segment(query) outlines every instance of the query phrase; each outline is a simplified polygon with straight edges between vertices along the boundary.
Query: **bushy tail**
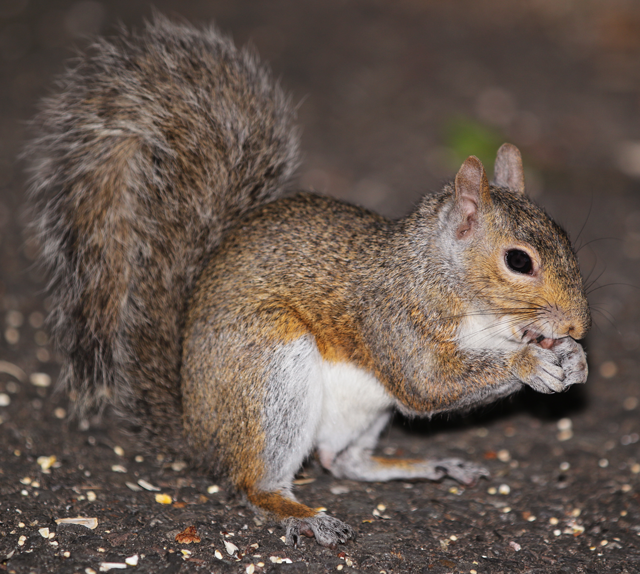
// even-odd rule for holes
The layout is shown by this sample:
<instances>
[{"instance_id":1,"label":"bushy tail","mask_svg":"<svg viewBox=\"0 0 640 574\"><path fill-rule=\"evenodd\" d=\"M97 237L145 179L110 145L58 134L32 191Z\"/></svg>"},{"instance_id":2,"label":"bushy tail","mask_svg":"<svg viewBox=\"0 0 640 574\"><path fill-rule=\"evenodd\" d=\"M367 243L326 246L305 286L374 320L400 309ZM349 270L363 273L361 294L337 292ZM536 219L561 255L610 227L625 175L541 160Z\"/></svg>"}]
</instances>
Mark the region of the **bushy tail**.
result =
<instances>
[{"instance_id":1,"label":"bushy tail","mask_svg":"<svg viewBox=\"0 0 640 574\"><path fill-rule=\"evenodd\" d=\"M36 212L35 225L52 279L50 286L53 297L51 330L65 359L62 380L81 410L111 402L150 440L180 448L181 430L180 370L182 328L190 293L207 257L238 216L281 195L296 166L298 141L290 102L251 53L238 50L213 28L199 30L158 17L139 34L123 32L120 38L99 41L60 78L58 94L46 100L34 123L37 135L26 151L32 167L32 196Z\"/></svg>"}]
</instances>

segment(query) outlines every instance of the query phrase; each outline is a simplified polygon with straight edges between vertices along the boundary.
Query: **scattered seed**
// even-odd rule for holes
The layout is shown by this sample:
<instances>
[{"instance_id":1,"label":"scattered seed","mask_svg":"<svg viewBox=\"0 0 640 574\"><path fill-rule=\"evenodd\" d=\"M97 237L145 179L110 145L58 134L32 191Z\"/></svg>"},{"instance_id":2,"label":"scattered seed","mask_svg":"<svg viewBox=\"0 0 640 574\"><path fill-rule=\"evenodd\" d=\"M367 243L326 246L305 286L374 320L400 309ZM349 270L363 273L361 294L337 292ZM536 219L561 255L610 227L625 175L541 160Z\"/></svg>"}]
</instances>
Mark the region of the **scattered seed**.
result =
<instances>
[{"instance_id":1,"label":"scattered seed","mask_svg":"<svg viewBox=\"0 0 640 574\"><path fill-rule=\"evenodd\" d=\"M159 492L161 489L159 488L154 486L145 480L143 479L139 479L137 484L146 490L155 492Z\"/></svg>"},{"instance_id":2,"label":"scattered seed","mask_svg":"<svg viewBox=\"0 0 640 574\"><path fill-rule=\"evenodd\" d=\"M47 471L53 466L57 459L55 455L50 456L41 456L37 458L37 462L40 466L43 471Z\"/></svg>"},{"instance_id":3,"label":"scattered seed","mask_svg":"<svg viewBox=\"0 0 640 574\"><path fill-rule=\"evenodd\" d=\"M180 472L186 468L188 464L184 461L179 460L177 461L172 462L171 466L172 470L176 472Z\"/></svg>"},{"instance_id":4,"label":"scattered seed","mask_svg":"<svg viewBox=\"0 0 640 574\"><path fill-rule=\"evenodd\" d=\"M100 572L106 572L113 569L124 569L128 568L126 563L103 562L100 566Z\"/></svg>"},{"instance_id":5,"label":"scattered seed","mask_svg":"<svg viewBox=\"0 0 640 574\"><path fill-rule=\"evenodd\" d=\"M114 450L113 448L115 454L122 457L125 453L123 448L119 446L114 446Z\"/></svg>"},{"instance_id":6,"label":"scattered seed","mask_svg":"<svg viewBox=\"0 0 640 574\"><path fill-rule=\"evenodd\" d=\"M67 414L65 409L61 407L59 407L54 410L54 416L59 419L63 419L65 418Z\"/></svg>"},{"instance_id":7,"label":"scattered seed","mask_svg":"<svg viewBox=\"0 0 640 574\"><path fill-rule=\"evenodd\" d=\"M8 374L12 376L21 382L26 381L27 377L26 373L22 369L16 365L7 361L0 360L0 372Z\"/></svg>"},{"instance_id":8,"label":"scattered seed","mask_svg":"<svg viewBox=\"0 0 640 574\"><path fill-rule=\"evenodd\" d=\"M350 491L349 487L342 485L335 485L331 487L330 488L330 492L335 495L339 495L348 494Z\"/></svg>"},{"instance_id":9,"label":"scattered seed","mask_svg":"<svg viewBox=\"0 0 640 574\"><path fill-rule=\"evenodd\" d=\"M207 493L212 494L218 493L220 490L219 486L215 485L212 485L207 488Z\"/></svg>"},{"instance_id":10,"label":"scattered seed","mask_svg":"<svg viewBox=\"0 0 640 574\"><path fill-rule=\"evenodd\" d=\"M496 487L489 487L487 490L488 494L493 495L497 494L497 490Z\"/></svg>"},{"instance_id":11,"label":"scattered seed","mask_svg":"<svg viewBox=\"0 0 640 574\"><path fill-rule=\"evenodd\" d=\"M5 317L6 323L12 327L17 328L22 327L24 320L24 316L20 311L14 310L8 311Z\"/></svg>"},{"instance_id":12,"label":"scattered seed","mask_svg":"<svg viewBox=\"0 0 640 574\"><path fill-rule=\"evenodd\" d=\"M504 495L509 495L510 493L510 489L509 485L505 484L503 484L499 486L498 490L499 494Z\"/></svg>"},{"instance_id":13,"label":"scattered seed","mask_svg":"<svg viewBox=\"0 0 640 574\"><path fill-rule=\"evenodd\" d=\"M561 431L568 430L572 429L572 420L569 418L563 418L559 420L558 419L557 426L558 430Z\"/></svg>"},{"instance_id":14,"label":"scattered seed","mask_svg":"<svg viewBox=\"0 0 640 574\"><path fill-rule=\"evenodd\" d=\"M382 512L386 511L386 507L383 503L377 505L377 511L378 509L381 513Z\"/></svg>"},{"instance_id":15,"label":"scattered seed","mask_svg":"<svg viewBox=\"0 0 640 574\"><path fill-rule=\"evenodd\" d=\"M23 546L25 543L27 539L27 537L23 535L21 536L20 536L18 540L18 544L19 546Z\"/></svg>"},{"instance_id":16,"label":"scattered seed","mask_svg":"<svg viewBox=\"0 0 640 574\"><path fill-rule=\"evenodd\" d=\"M124 466L120 465L112 465L111 470L114 472L121 473L125 473L128 471L127 470Z\"/></svg>"},{"instance_id":17,"label":"scattered seed","mask_svg":"<svg viewBox=\"0 0 640 574\"><path fill-rule=\"evenodd\" d=\"M10 405L11 401L11 400L8 394L4 393L0 393L0 407L5 407Z\"/></svg>"},{"instance_id":18,"label":"scattered seed","mask_svg":"<svg viewBox=\"0 0 640 574\"><path fill-rule=\"evenodd\" d=\"M215 550L214 555L217 559L222 560L223 556L219 550Z\"/></svg>"},{"instance_id":19,"label":"scattered seed","mask_svg":"<svg viewBox=\"0 0 640 574\"><path fill-rule=\"evenodd\" d=\"M20 334L18 330L12 327L10 327L5 330L4 335L6 340L10 345L14 345L18 343L20 339Z\"/></svg>"},{"instance_id":20,"label":"scattered seed","mask_svg":"<svg viewBox=\"0 0 640 574\"><path fill-rule=\"evenodd\" d=\"M557 529L556 528L553 532L553 533L556 537L561 535L562 534L561 530Z\"/></svg>"},{"instance_id":21,"label":"scattered seed","mask_svg":"<svg viewBox=\"0 0 640 574\"><path fill-rule=\"evenodd\" d=\"M232 556L239 550L237 546L234 544L224 539L224 543L227 553Z\"/></svg>"},{"instance_id":22,"label":"scattered seed","mask_svg":"<svg viewBox=\"0 0 640 574\"><path fill-rule=\"evenodd\" d=\"M310 478L302 478L293 480L292 483L299 486L303 485L310 484L316 481L316 478L308 477Z\"/></svg>"},{"instance_id":23,"label":"scattered seed","mask_svg":"<svg viewBox=\"0 0 640 574\"><path fill-rule=\"evenodd\" d=\"M36 350L36 357L39 362L44 363L48 362L50 359L50 354L48 350L45 348L41 347Z\"/></svg>"},{"instance_id":24,"label":"scattered seed","mask_svg":"<svg viewBox=\"0 0 640 574\"><path fill-rule=\"evenodd\" d=\"M640 472L640 464L638 463L634 463L631 467L631 472L635 474L639 474Z\"/></svg>"},{"instance_id":25,"label":"scattered seed","mask_svg":"<svg viewBox=\"0 0 640 574\"><path fill-rule=\"evenodd\" d=\"M512 459L511 458L509 451L505 449L503 449L497 452L497 458L502 462L508 462Z\"/></svg>"},{"instance_id":26,"label":"scattered seed","mask_svg":"<svg viewBox=\"0 0 640 574\"><path fill-rule=\"evenodd\" d=\"M623 484L621 488L622 492L626 493L631 491L632 490L632 486L629 484Z\"/></svg>"},{"instance_id":27,"label":"scattered seed","mask_svg":"<svg viewBox=\"0 0 640 574\"><path fill-rule=\"evenodd\" d=\"M521 545L514 541L510 541L509 544L510 547L516 552L521 550Z\"/></svg>"},{"instance_id":28,"label":"scattered seed","mask_svg":"<svg viewBox=\"0 0 640 574\"><path fill-rule=\"evenodd\" d=\"M571 513L571 516L576 518L580 516L582 512L583 511L579 508L574 508Z\"/></svg>"},{"instance_id":29,"label":"scattered seed","mask_svg":"<svg viewBox=\"0 0 640 574\"><path fill-rule=\"evenodd\" d=\"M173 502L172 497L166 494L156 494L155 497L156 502L160 503L161 504L170 504Z\"/></svg>"},{"instance_id":30,"label":"scattered seed","mask_svg":"<svg viewBox=\"0 0 640 574\"><path fill-rule=\"evenodd\" d=\"M56 524L72 524L82 526L91 529L97 528L98 524L98 519L94 517L90 518L82 517L75 517L73 518L60 518L55 520Z\"/></svg>"},{"instance_id":31,"label":"scattered seed","mask_svg":"<svg viewBox=\"0 0 640 574\"><path fill-rule=\"evenodd\" d=\"M69 558L71 555L72 554L68 551L65 551L63 554L63 555L65 558Z\"/></svg>"},{"instance_id":32,"label":"scattered seed","mask_svg":"<svg viewBox=\"0 0 640 574\"><path fill-rule=\"evenodd\" d=\"M637 397L633 396L629 396L624 399L623 404L623 408L628 411L630 411L636 409L638 405L639 401Z\"/></svg>"},{"instance_id":33,"label":"scattered seed","mask_svg":"<svg viewBox=\"0 0 640 574\"><path fill-rule=\"evenodd\" d=\"M511 508L507 506L508 507L504 507L502 510L503 513L510 513L512 509Z\"/></svg>"},{"instance_id":34,"label":"scattered seed","mask_svg":"<svg viewBox=\"0 0 640 574\"><path fill-rule=\"evenodd\" d=\"M89 502L94 502L96 499L97 498L95 492L91 491L89 491L86 493L86 497Z\"/></svg>"},{"instance_id":35,"label":"scattered seed","mask_svg":"<svg viewBox=\"0 0 640 574\"><path fill-rule=\"evenodd\" d=\"M611 361L606 361L601 364L599 369L600 375L604 378L608 379L613 377L618 373L618 368L615 362Z\"/></svg>"},{"instance_id":36,"label":"scattered seed","mask_svg":"<svg viewBox=\"0 0 640 574\"><path fill-rule=\"evenodd\" d=\"M601 546L606 546L608 544L608 540L604 539L606 540L602 540L600 543Z\"/></svg>"},{"instance_id":37,"label":"scattered seed","mask_svg":"<svg viewBox=\"0 0 640 574\"><path fill-rule=\"evenodd\" d=\"M609 465L609 461L605 458L603 458L598 461L598 463L599 467L603 468L607 468Z\"/></svg>"},{"instance_id":38,"label":"scattered seed","mask_svg":"<svg viewBox=\"0 0 640 574\"><path fill-rule=\"evenodd\" d=\"M140 555L136 554L125 559L125 563L130 566L135 566L138 564L139 560L139 556Z\"/></svg>"},{"instance_id":39,"label":"scattered seed","mask_svg":"<svg viewBox=\"0 0 640 574\"><path fill-rule=\"evenodd\" d=\"M246 567L246 574L254 574L255 570L255 565L252 563Z\"/></svg>"},{"instance_id":40,"label":"scattered seed","mask_svg":"<svg viewBox=\"0 0 640 574\"><path fill-rule=\"evenodd\" d=\"M48 538L50 533L48 528L44 527L46 528L40 528L38 531L40 535L44 538Z\"/></svg>"},{"instance_id":41,"label":"scattered seed","mask_svg":"<svg viewBox=\"0 0 640 574\"><path fill-rule=\"evenodd\" d=\"M144 461L144 457L141 455L136 455L134 460L138 463L142 463Z\"/></svg>"},{"instance_id":42,"label":"scattered seed","mask_svg":"<svg viewBox=\"0 0 640 574\"><path fill-rule=\"evenodd\" d=\"M48 344L49 340L47 333L41 330L35 332L34 336L34 340L37 345L41 347L42 347Z\"/></svg>"},{"instance_id":43,"label":"scattered seed","mask_svg":"<svg viewBox=\"0 0 640 574\"><path fill-rule=\"evenodd\" d=\"M31 383L35 386L45 388L51 386L51 378L48 374L40 372L36 372L31 374L29 378Z\"/></svg>"},{"instance_id":44,"label":"scattered seed","mask_svg":"<svg viewBox=\"0 0 640 574\"><path fill-rule=\"evenodd\" d=\"M30 314L28 319L30 324L34 329L38 329L42 327L44 323L44 315L37 311Z\"/></svg>"}]
</instances>

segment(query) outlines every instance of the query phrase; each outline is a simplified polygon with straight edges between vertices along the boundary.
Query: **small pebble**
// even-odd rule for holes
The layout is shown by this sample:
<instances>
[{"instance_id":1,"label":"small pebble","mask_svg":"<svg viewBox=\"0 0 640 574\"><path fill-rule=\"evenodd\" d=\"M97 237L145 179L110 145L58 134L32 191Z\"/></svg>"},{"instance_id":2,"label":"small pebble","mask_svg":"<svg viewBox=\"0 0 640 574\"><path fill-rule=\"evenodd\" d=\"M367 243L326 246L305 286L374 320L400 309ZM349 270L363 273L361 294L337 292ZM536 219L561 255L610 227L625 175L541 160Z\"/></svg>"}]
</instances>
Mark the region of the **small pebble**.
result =
<instances>
[{"instance_id":1,"label":"small pebble","mask_svg":"<svg viewBox=\"0 0 640 574\"><path fill-rule=\"evenodd\" d=\"M499 486L498 490L499 494L503 495L507 495L510 494L510 489L509 485L505 484L503 484Z\"/></svg>"},{"instance_id":2,"label":"small pebble","mask_svg":"<svg viewBox=\"0 0 640 574\"><path fill-rule=\"evenodd\" d=\"M609 461L605 458L603 458L598 461L598 463L599 467L603 468L607 468L609 465Z\"/></svg>"},{"instance_id":3,"label":"small pebble","mask_svg":"<svg viewBox=\"0 0 640 574\"><path fill-rule=\"evenodd\" d=\"M0 407L5 407L10 405L11 401L11 399L8 394L4 393L0 393Z\"/></svg>"},{"instance_id":4,"label":"small pebble","mask_svg":"<svg viewBox=\"0 0 640 574\"><path fill-rule=\"evenodd\" d=\"M139 560L139 555L135 554L125 559L125 563L130 566L135 566L138 564Z\"/></svg>"},{"instance_id":5,"label":"small pebble","mask_svg":"<svg viewBox=\"0 0 640 574\"><path fill-rule=\"evenodd\" d=\"M59 407L54 410L54 416L59 419L64 419L66 416L66 410L63 408Z\"/></svg>"},{"instance_id":6,"label":"small pebble","mask_svg":"<svg viewBox=\"0 0 640 574\"><path fill-rule=\"evenodd\" d=\"M556 536L560 536L562 534L561 530L557 529L553 531L553 534Z\"/></svg>"},{"instance_id":7,"label":"small pebble","mask_svg":"<svg viewBox=\"0 0 640 574\"><path fill-rule=\"evenodd\" d=\"M570 466L570 463L566 462L562 462L559 466L559 467L561 471L565 471L569 470Z\"/></svg>"}]
</instances>

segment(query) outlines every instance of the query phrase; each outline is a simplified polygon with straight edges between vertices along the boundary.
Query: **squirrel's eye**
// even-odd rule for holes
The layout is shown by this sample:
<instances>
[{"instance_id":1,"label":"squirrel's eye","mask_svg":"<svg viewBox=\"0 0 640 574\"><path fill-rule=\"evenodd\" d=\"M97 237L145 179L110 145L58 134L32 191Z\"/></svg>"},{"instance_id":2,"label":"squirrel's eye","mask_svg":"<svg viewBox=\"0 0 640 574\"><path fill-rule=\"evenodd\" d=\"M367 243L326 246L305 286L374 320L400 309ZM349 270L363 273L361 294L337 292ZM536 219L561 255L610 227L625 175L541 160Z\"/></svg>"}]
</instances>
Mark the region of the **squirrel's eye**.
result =
<instances>
[{"instance_id":1,"label":"squirrel's eye","mask_svg":"<svg viewBox=\"0 0 640 574\"><path fill-rule=\"evenodd\" d=\"M512 271L523 274L530 274L533 268L533 264L531 258L526 252L516 249L506 251L505 260L507 265Z\"/></svg>"}]
</instances>

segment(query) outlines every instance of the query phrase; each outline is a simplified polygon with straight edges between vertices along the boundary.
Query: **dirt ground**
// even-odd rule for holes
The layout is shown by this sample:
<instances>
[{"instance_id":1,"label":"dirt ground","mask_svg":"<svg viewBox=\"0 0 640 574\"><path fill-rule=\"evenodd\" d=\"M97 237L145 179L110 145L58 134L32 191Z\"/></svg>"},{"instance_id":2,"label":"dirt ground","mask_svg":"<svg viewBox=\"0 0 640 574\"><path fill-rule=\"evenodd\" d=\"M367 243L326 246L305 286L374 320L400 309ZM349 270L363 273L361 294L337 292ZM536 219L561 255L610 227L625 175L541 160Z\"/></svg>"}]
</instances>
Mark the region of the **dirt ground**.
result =
<instances>
[{"instance_id":1,"label":"dirt ground","mask_svg":"<svg viewBox=\"0 0 640 574\"><path fill-rule=\"evenodd\" d=\"M158 11L195 22L215 21L240 44L251 42L299 103L305 159L299 182L394 216L405 213L421 194L437 189L472 152L491 165L497 144L510 140L524 151L529 193L566 227L577 243L596 323L586 341L591 373L586 385L552 397L528 392L472 415L422 422L398 420L383 436L381 453L405 456L459 456L484 462L492 476L468 490L452 482L364 484L330 478L313 459L300 476L296 490L300 500L349 522L358 532L358 540L332 551L309 540L299 549L284 546L282 527L262 520L213 478L192 472L179 462L139 453L110 415L101 421L68 421L68 400L53 390L59 367L43 321L48 305L43 278L33 263L37 248L24 232L25 166L16 158L27 136L26 123L75 48L85 46L87 34L113 33L118 22L138 27L153 11L146 1L3 0L0 4L0 305L0 571L11 573L87 573L118 570L161 573L209 572L542 573L640 573L640 385L640 4L632 0L494 0L445 2L436 0L208 1L155 0ZM57 519L79 516L97 520L97 527L56 523Z\"/></svg>"}]
</instances>

